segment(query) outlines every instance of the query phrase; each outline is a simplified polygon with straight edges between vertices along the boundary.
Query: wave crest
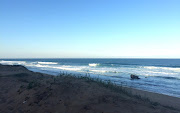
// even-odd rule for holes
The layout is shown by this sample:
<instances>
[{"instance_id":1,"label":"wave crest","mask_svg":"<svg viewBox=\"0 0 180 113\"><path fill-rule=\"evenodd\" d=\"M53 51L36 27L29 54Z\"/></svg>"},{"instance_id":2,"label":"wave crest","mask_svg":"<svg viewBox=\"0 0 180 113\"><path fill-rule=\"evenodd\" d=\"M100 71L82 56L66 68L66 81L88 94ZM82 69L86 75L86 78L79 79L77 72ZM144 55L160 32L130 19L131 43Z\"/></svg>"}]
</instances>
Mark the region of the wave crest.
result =
<instances>
[{"instance_id":1,"label":"wave crest","mask_svg":"<svg viewBox=\"0 0 180 113\"><path fill-rule=\"evenodd\" d=\"M38 62L38 64L59 64L56 62Z\"/></svg>"},{"instance_id":2,"label":"wave crest","mask_svg":"<svg viewBox=\"0 0 180 113\"><path fill-rule=\"evenodd\" d=\"M95 63L90 63L89 66L94 67L98 66L99 65L101 64Z\"/></svg>"}]
</instances>

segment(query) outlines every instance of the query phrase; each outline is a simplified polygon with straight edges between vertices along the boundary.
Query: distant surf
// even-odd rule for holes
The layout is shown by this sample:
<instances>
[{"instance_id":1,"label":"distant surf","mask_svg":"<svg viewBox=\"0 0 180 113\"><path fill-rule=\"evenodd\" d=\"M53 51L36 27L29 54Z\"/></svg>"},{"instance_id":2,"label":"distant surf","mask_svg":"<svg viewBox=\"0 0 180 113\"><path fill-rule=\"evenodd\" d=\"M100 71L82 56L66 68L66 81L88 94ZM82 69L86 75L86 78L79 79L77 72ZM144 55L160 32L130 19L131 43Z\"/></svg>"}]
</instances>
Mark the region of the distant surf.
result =
<instances>
[{"instance_id":1,"label":"distant surf","mask_svg":"<svg viewBox=\"0 0 180 113\"><path fill-rule=\"evenodd\" d=\"M93 66L94 67L100 65L95 63L90 63L89 66Z\"/></svg>"},{"instance_id":2,"label":"distant surf","mask_svg":"<svg viewBox=\"0 0 180 113\"><path fill-rule=\"evenodd\" d=\"M40 64L59 64L56 62L37 62Z\"/></svg>"}]
</instances>

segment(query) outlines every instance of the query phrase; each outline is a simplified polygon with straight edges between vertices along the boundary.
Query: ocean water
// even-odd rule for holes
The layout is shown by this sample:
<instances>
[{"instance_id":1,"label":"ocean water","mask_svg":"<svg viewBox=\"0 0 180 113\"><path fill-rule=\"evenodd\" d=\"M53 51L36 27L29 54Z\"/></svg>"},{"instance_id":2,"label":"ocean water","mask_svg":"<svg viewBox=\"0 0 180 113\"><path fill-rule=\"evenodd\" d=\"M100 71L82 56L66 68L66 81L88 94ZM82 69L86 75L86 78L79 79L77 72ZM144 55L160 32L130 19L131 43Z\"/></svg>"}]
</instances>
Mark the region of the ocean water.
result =
<instances>
[{"instance_id":1,"label":"ocean water","mask_svg":"<svg viewBox=\"0 0 180 113\"><path fill-rule=\"evenodd\" d=\"M84 76L88 74L91 77L96 77L100 78L104 80L109 80L118 85L122 85L148 91L178 97L180 97L180 59L0 59L0 63L2 64L15 65L23 65L28 68L28 69L33 71L46 73L56 75L63 72L66 73L70 73L78 75ZM131 80L130 78L130 74L134 74L139 76L142 79L136 80Z\"/></svg>"}]
</instances>

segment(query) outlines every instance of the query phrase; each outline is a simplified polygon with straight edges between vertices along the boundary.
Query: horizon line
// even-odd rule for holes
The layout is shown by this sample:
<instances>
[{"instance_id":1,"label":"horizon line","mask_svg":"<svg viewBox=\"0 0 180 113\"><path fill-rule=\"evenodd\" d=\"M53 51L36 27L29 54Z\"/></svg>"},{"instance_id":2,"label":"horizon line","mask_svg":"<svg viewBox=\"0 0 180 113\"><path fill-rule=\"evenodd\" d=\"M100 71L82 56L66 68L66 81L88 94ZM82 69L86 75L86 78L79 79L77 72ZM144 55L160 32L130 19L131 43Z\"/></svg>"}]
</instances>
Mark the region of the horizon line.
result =
<instances>
[{"instance_id":1,"label":"horizon line","mask_svg":"<svg viewBox=\"0 0 180 113\"><path fill-rule=\"evenodd\" d=\"M65 57L61 58L52 58L54 57L44 58L41 57L37 58L0 58L1 59L176 59L180 59L180 58L150 58L146 57L148 58L136 57L137 58L129 57L123 57L119 58L109 57L96 57L98 58L94 57L90 58L85 57L83 58L79 57L79 58L78 57L74 58L75 57L69 58Z\"/></svg>"}]
</instances>

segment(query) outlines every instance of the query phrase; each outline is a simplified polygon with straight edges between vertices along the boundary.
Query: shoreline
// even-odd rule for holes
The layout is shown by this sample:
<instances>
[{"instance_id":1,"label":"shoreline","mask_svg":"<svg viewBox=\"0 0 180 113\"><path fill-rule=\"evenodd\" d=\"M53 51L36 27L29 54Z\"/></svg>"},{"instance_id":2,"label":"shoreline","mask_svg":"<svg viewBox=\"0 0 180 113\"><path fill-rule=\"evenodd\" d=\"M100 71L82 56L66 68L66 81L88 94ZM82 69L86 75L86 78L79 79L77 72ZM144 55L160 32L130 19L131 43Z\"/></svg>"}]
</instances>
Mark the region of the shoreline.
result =
<instances>
[{"instance_id":1,"label":"shoreline","mask_svg":"<svg viewBox=\"0 0 180 113\"><path fill-rule=\"evenodd\" d=\"M150 62L151 64L151 60L145 60L146 63L140 63L144 60L137 61L139 60L133 60L128 63L128 65L122 63L125 62L129 62L126 60L115 60L111 59L107 60L75 60L74 59L70 60L64 60L60 58L56 60L52 59L36 59L38 60L31 59L27 59L15 60L17 59L9 60L5 60L1 62L0 63L7 65L22 65L35 72L39 72L49 74L55 75L59 74L60 71L74 74L78 75L80 74L84 75L89 72L92 77L99 77L106 80L110 80L115 83L119 85L122 85L147 91L152 92L154 92L162 94L180 98L180 93L177 87L180 86L179 79L179 71L178 73L179 68L175 69L177 68L173 66L171 67L167 62L167 64L163 66L164 62L157 60L163 65L156 65L157 63L154 64L152 60L152 64L149 65ZM138 76L143 79L137 80L131 80L129 76L132 74L134 74ZM89 66L93 64L95 66ZM111 62L109 63L105 64L107 63L105 62ZM167 74L169 73L170 75Z\"/></svg>"},{"instance_id":2,"label":"shoreline","mask_svg":"<svg viewBox=\"0 0 180 113\"><path fill-rule=\"evenodd\" d=\"M135 95L142 96L144 98L148 98L150 97L152 101L158 102L163 104L164 102L167 103L164 101L162 101L158 99L151 98L148 93L150 93L150 95L157 95L159 98L159 95L162 95L163 97L167 96L169 98L173 98L173 100L178 99L180 101L180 97L174 96L169 95L155 92L141 89L136 88L124 85L119 85L115 84L115 85L123 87L126 89L128 89L131 94L132 92L134 96ZM77 73L79 72L74 73L66 71L62 71L62 72L60 71L59 75L60 74L64 73L65 74L69 74L76 77L79 76L83 76L83 74L81 73ZM37 72L50 75L54 76L58 76L54 74L55 75L46 72L40 71L35 71L31 70L34 72ZM177 105L172 105L179 108L180 102L179 103L178 101ZM96 79L96 77L94 76L91 77L94 79ZM87 74L84 74L84 76L87 76ZM102 79L100 78L98 77L98 79ZM167 105L166 103L165 105Z\"/></svg>"},{"instance_id":3,"label":"shoreline","mask_svg":"<svg viewBox=\"0 0 180 113\"><path fill-rule=\"evenodd\" d=\"M66 92L66 88L70 88L65 95L71 95L69 98L74 98L72 100L75 98L75 100L80 97L84 98L84 100L80 100L88 103L92 101L88 101L89 99L98 97L97 100L93 100L96 102L99 98L103 97L104 101L105 102L99 103L97 106L101 105L103 103L103 106L112 107L111 111L112 110L115 109L113 105L117 105L121 102L114 100L115 97L121 100L121 97L125 98L125 100L129 102L122 102L123 104L125 103L128 105L132 106L137 107L146 111L150 110L152 108L151 107L156 110L162 109L172 110L179 109L180 103L180 98L151 92L141 90L128 87L120 86L114 86L110 83L105 84L100 82L87 77L78 77L69 76L65 75L68 77L60 76L61 77L41 73L37 72L30 71L26 68L23 66L17 65L19 66L13 65L1 65L0 63L0 75L1 85L5 85L4 84L9 85L11 83L16 84L13 86L17 86L18 92L20 89L20 95L24 93L24 96L27 92L29 96L30 95L23 103L27 101L28 99L32 101L32 100L28 98L34 98L34 90L37 94L42 91L40 90L43 89L45 85L46 86L50 87L51 90L45 91L47 94L47 92L51 92L51 93L47 95L51 95L53 94L55 95L53 96L49 96L46 98L53 98L54 96L58 96L53 93L54 89L56 91L62 93ZM109 104L108 105L104 104L108 102L106 99L110 97L113 101L114 102L109 102ZM20 98L16 91L12 92L15 97ZM125 108L116 108L116 110L122 110L126 111L126 109L127 105ZM92 105L88 105L91 107L87 109L94 109L98 109ZM143 103L147 106L152 106L149 108L143 108ZM77 93L73 95L70 94L71 90L72 90ZM120 89L120 93L117 92L111 89L116 88L115 90ZM0 103L0 108L3 106L8 106L5 104ZM33 80L37 80L38 82L37 83L31 82L29 82ZM64 82L63 86L59 86L60 82ZM108 97L104 98L104 93L108 95L110 96ZM133 102L138 103L137 106L131 102L133 99ZM13 79L7 84L6 81L4 80L10 80ZM75 102L70 100L70 105ZM79 94L79 92L85 93L85 95ZM90 91L94 96L95 97L91 97ZM5 86L1 89L7 90ZM28 86L25 88L21 88L21 87L23 83L23 87ZM121 93L123 90L127 92L125 93ZM44 106L46 104L41 103L42 105L40 106ZM11 93L7 93L12 97ZM38 104L42 101L47 101L45 100L41 100ZM128 96L128 94L132 95L134 96ZM74 96L77 95L77 97L70 97ZM67 81L68 82L61 81L63 80ZM52 102L52 99L48 100ZM29 110L29 107L25 108ZM98 107L99 110L102 107ZM57 89L57 87L61 87ZM66 109L69 110L70 108ZM26 76L25 78L23 77Z\"/></svg>"},{"instance_id":4,"label":"shoreline","mask_svg":"<svg viewBox=\"0 0 180 113\"><path fill-rule=\"evenodd\" d=\"M180 105L180 98L167 95L157 93L153 92L146 91L133 88L128 87L124 87L126 88L128 92L132 93L133 95L140 96L145 99L147 99L151 101L156 103L156 102L162 105L177 108L175 109L180 109L179 107Z\"/></svg>"},{"instance_id":5,"label":"shoreline","mask_svg":"<svg viewBox=\"0 0 180 113\"><path fill-rule=\"evenodd\" d=\"M151 92L147 90L144 90L130 87L126 86L122 86L118 85L117 86L121 87L127 91L128 92L135 96L139 96L144 99L148 99L146 100L151 101L155 103L157 102L158 103L165 106L173 107L180 110L179 105L180 107L180 98L178 97L167 95L155 92ZM82 75L84 74L76 74L68 73L65 71L62 73L69 75L77 77ZM48 74L44 72L44 73L42 72L40 72L38 73ZM59 75L55 75L47 74L53 76L57 76ZM91 78L95 80L97 79L95 78ZM98 79L100 79L99 77ZM79 76L76 76L77 75Z\"/></svg>"}]
</instances>

